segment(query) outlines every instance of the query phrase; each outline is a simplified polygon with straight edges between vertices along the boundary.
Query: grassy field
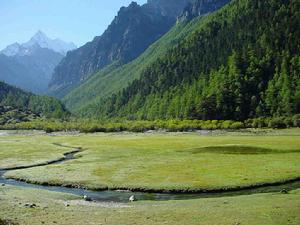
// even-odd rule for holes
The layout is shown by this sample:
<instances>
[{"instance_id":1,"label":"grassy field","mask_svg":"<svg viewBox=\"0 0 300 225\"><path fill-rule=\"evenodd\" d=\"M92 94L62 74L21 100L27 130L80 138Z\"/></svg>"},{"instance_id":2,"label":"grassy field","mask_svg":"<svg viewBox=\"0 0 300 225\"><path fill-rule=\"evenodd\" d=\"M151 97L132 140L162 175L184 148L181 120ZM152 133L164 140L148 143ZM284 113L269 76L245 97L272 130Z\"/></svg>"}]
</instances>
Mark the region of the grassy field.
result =
<instances>
[{"instance_id":1,"label":"grassy field","mask_svg":"<svg viewBox=\"0 0 300 225\"><path fill-rule=\"evenodd\" d=\"M32 165L54 160L63 157L63 153L70 151L71 148L62 147L55 144L56 143L49 142L49 138L45 136L23 136L17 135L15 136L10 136L9 138L0 136L0 169L7 168L11 168L15 167Z\"/></svg>"},{"instance_id":2,"label":"grassy field","mask_svg":"<svg viewBox=\"0 0 300 225\"><path fill-rule=\"evenodd\" d=\"M146 134L126 133L95 134L71 136L60 134L49 136L45 135L23 136L9 136L0 138L0 154L6 158L1 159L1 167L24 164L61 157L62 152L66 152L70 149L56 146L52 143L59 143L64 145L81 147L85 150L78 154L78 158L60 165L53 165L5 173L7 177L20 178L39 183L66 184L81 185L92 189L111 188L154 190L182 190L217 189L230 188L282 181L300 177L300 128L281 131L250 133L226 133L211 135L200 135L196 133L150 133Z\"/></svg>"},{"instance_id":3,"label":"grassy field","mask_svg":"<svg viewBox=\"0 0 300 225\"><path fill-rule=\"evenodd\" d=\"M269 183L291 179L300 176L300 129L289 129L289 130L238 132L216 132L211 135L201 135L197 133L139 133L83 134L71 135L63 133L48 135L40 133L33 134L29 133L4 136L5 132L0 132L0 168L31 165L61 158L65 152L71 152L74 148L62 147L58 145L82 147L83 151L77 154L78 158L61 164L8 172L7 176L29 179L31 181L64 184L78 184L92 188L111 187L138 188L151 189L182 190L213 189L253 185L260 183ZM234 225L239 224L255 225L259 224L270 225L300 225L300 189L291 191L287 194L278 193L258 194L228 197L220 197L173 201L140 201L132 203L120 203L88 202L84 201L78 196L41 190L0 185L0 221L9 221L22 225L50 224L97 225L153 225L216 225ZM26 203L37 204L34 208L26 207Z\"/></svg>"},{"instance_id":4,"label":"grassy field","mask_svg":"<svg viewBox=\"0 0 300 225\"><path fill-rule=\"evenodd\" d=\"M288 194L272 193L274 194L260 194L244 196L177 201L155 202L149 201L124 204L116 203L88 203L77 199L75 196L44 191L14 188L9 186L0 187L0 218L7 220L8 219L23 225L57 224L64 225L121 225L203 225L234 225L238 224L243 225L296 225L300 224L300 189L293 191ZM35 208L29 208L25 207L25 203L33 203L38 206ZM66 204L70 205L68 208Z\"/></svg>"}]
</instances>

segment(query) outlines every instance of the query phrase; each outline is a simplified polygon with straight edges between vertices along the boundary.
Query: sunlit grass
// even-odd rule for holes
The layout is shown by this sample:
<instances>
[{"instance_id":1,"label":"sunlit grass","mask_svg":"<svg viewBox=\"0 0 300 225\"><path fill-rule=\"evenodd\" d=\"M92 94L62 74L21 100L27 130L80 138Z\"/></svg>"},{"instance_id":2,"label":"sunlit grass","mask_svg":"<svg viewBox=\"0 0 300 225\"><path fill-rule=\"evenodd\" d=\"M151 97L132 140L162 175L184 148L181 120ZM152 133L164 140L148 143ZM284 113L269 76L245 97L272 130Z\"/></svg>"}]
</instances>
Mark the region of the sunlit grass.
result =
<instances>
[{"instance_id":1,"label":"sunlit grass","mask_svg":"<svg viewBox=\"0 0 300 225\"><path fill-rule=\"evenodd\" d=\"M32 164L37 160L43 160L49 156L48 152L55 153L59 158L63 149L52 145L52 143L61 143L72 146L80 146L85 150L78 154L79 158L62 164L24 170L7 172L7 176L21 178L37 182L59 184L78 184L91 188L109 188L171 190L221 189L230 187L245 186L282 181L299 177L300 171L300 129L293 129L293 133L288 130L277 133L272 132L265 135L241 135L237 133L212 136L203 136L194 133L140 134L130 133L98 134L82 135L74 137L70 136L54 136L2 137L0 143L1 151L5 152L6 160L15 161L20 160L7 150L12 148L21 149L27 153L22 157ZM24 145L25 141L32 144ZM8 148L1 148L5 144ZM36 149L41 149L42 154ZM36 143L39 147L33 147Z\"/></svg>"},{"instance_id":2,"label":"sunlit grass","mask_svg":"<svg viewBox=\"0 0 300 225\"><path fill-rule=\"evenodd\" d=\"M244 196L210 198L191 200L169 201L151 202L153 201L139 201L135 203L126 204L110 203L88 203L81 201L77 201L78 197L67 194L58 193L39 190L23 189L7 186L5 187L0 187L0 193L6 193L1 195L0 216L3 219L9 219L24 225L56 224L75 225L90 224L129 225L151 225L156 224L163 225L187 225L191 224L206 225L228 225L241 224L254 225L261 224L276 225L291 224L295 225L300 223L299 205L300 197L300 189L292 191L288 194L273 193L267 194L259 194ZM24 203L35 203L38 207L33 209L24 207ZM70 206L66 207L67 201Z\"/></svg>"},{"instance_id":3,"label":"sunlit grass","mask_svg":"<svg viewBox=\"0 0 300 225\"><path fill-rule=\"evenodd\" d=\"M25 136L15 136L13 137L0 137L0 168L9 168L27 165L32 165L45 162L45 161L49 161L57 159L63 157L63 153L71 149L65 147L61 147L54 144L49 137L37 136L33 136L29 137Z\"/></svg>"}]
</instances>

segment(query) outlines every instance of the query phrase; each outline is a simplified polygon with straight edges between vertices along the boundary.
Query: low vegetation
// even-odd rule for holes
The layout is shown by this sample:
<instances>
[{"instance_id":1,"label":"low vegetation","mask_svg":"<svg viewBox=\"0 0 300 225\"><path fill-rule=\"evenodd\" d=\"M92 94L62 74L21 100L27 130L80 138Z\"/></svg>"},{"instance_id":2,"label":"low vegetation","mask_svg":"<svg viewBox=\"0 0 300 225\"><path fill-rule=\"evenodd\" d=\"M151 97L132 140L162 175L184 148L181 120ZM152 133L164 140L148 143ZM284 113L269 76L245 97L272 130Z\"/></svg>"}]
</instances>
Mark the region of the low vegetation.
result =
<instances>
[{"instance_id":1,"label":"low vegetation","mask_svg":"<svg viewBox=\"0 0 300 225\"><path fill-rule=\"evenodd\" d=\"M54 160L63 157L63 153L64 153L73 149L56 145L51 142L48 138L41 136L35 136L29 137L25 135L18 134L12 138L0 137L0 169L7 168L11 168L15 167L32 165Z\"/></svg>"},{"instance_id":2,"label":"low vegetation","mask_svg":"<svg viewBox=\"0 0 300 225\"><path fill-rule=\"evenodd\" d=\"M65 152L72 150L72 146L82 147L82 152L77 154L76 159L60 164L7 172L4 176L24 179L31 182L47 184L84 186L92 189L103 188L117 188L149 190L189 190L229 188L284 181L296 178L300 175L299 159L300 155L300 128L279 130L259 129L232 132L218 131L200 135L196 133L109 133L87 134L57 133L51 134L35 131L1 131L0 146L0 164L2 168L31 165L61 158ZM160 224L175 225L188 224L211 225L246 224L250 225L263 224L275 225L280 224L300 224L299 209L300 193L299 189L283 193L256 194L230 197L205 198L190 200L164 201L139 201L131 203L86 202L79 196L42 190L14 187L9 185L0 186L0 225L17 224L31 225L42 224L105 224L116 225L121 223L125 225L140 224ZM27 205L35 205L32 209Z\"/></svg>"},{"instance_id":3,"label":"low vegetation","mask_svg":"<svg viewBox=\"0 0 300 225\"><path fill-rule=\"evenodd\" d=\"M77 197L71 195L45 191L28 189L22 189L8 186L4 187L0 187L0 193L6 193L1 197L0 214L2 218L13 220L23 225L57 224L64 225L100 224L121 225L179 225L186 224L209 225L228 225L245 224L250 225L265 224L272 225L285 224L296 225L300 223L299 207L300 195L300 190L291 191L287 194L274 193L266 194L259 194L244 196L214 198L189 200L157 202L147 201L140 201L129 204L107 203L88 203L84 202ZM38 206L33 209L23 206L27 203L34 203Z\"/></svg>"},{"instance_id":4,"label":"low vegetation","mask_svg":"<svg viewBox=\"0 0 300 225\"><path fill-rule=\"evenodd\" d=\"M39 119L27 122L24 122L0 124L0 129L7 130L30 130L34 129L39 130L43 130L48 132L63 131L79 131L84 133L103 132L117 132L122 131L143 132L151 130L181 131L210 130L216 130L221 129L228 130L235 130L247 128L283 128L300 127L300 114L290 117L261 118L249 119L245 121L221 120L168 120L159 120L149 121L137 120L133 121L117 119L111 121L107 120L102 121L96 120L75 119L66 121L58 120L47 120Z\"/></svg>"},{"instance_id":5,"label":"low vegetation","mask_svg":"<svg viewBox=\"0 0 300 225\"><path fill-rule=\"evenodd\" d=\"M19 153L23 152L21 162L36 162L39 158L44 160L51 155L55 158L61 157L62 147L56 146L51 143L60 143L64 145L81 147L83 151L77 155L78 158L59 165L52 165L41 167L7 172L4 176L45 184L80 186L87 187L91 189L116 189L182 191L215 190L250 186L276 182L281 182L299 177L300 171L299 161L300 155L300 129L291 129L290 130L262 132L257 134L252 132L238 133L218 133L210 135L200 135L196 133L157 133L141 134L137 133L79 134L74 136L61 134L23 137L14 136L2 137L0 144L1 152L6 159L2 162L20 163ZM33 151L33 146L37 149L42 149L43 154L38 151ZM65 152L70 151L66 147Z\"/></svg>"},{"instance_id":6,"label":"low vegetation","mask_svg":"<svg viewBox=\"0 0 300 225\"><path fill-rule=\"evenodd\" d=\"M11 123L13 124L21 122L27 122L32 121L41 117L37 114L29 110L23 110L16 108L8 106L1 106L0 104L0 125L11 124Z\"/></svg>"}]
</instances>

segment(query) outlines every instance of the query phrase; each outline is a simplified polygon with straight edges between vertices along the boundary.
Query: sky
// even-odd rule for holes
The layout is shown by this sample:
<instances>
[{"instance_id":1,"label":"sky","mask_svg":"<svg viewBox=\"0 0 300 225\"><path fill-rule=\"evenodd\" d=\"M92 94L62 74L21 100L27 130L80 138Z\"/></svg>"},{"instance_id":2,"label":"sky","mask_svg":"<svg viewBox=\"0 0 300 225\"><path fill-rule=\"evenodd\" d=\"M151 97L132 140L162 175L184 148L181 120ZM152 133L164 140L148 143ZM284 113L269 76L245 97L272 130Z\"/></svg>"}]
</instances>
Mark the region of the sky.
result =
<instances>
[{"instance_id":1,"label":"sky","mask_svg":"<svg viewBox=\"0 0 300 225\"><path fill-rule=\"evenodd\" d=\"M128 6L132 0L0 0L0 49L6 48L6 46L15 42L23 43L27 41L39 30L41 30L51 38L59 38L65 41L72 42L79 46L80 46L93 39L93 37L101 35L117 14L118 11L121 6ZM139 4L143 4L148 0L134 0Z\"/></svg>"}]
</instances>

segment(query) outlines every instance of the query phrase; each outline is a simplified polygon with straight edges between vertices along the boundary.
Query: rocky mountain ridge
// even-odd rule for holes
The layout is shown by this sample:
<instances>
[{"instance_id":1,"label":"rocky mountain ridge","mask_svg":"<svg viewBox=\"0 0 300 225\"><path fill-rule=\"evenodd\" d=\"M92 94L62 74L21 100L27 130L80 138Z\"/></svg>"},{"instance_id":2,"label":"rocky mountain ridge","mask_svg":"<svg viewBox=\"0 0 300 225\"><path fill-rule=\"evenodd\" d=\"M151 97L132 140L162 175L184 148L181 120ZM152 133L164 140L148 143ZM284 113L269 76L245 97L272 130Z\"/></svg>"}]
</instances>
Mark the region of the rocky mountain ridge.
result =
<instances>
[{"instance_id":1,"label":"rocky mountain ridge","mask_svg":"<svg viewBox=\"0 0 300 225\"><path fill-rule=\"evenodd\" d=\"M5 55L10 57L15 56L20 56L31 55L33 50L36 48L40 47L41 48L45 48L53 51L62 55L66 55L67 51L73 50L77 48L75 44L71 42L68 43L61 40L57 38L58 39L53 39L49 38L46 34L39 30L28 42L20 44L21 43L16 42L8 46L0 52L1 55L1 53Z\"/></svg>"}]
</instances>

